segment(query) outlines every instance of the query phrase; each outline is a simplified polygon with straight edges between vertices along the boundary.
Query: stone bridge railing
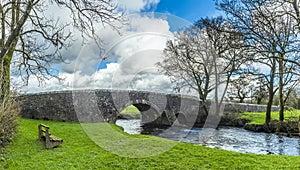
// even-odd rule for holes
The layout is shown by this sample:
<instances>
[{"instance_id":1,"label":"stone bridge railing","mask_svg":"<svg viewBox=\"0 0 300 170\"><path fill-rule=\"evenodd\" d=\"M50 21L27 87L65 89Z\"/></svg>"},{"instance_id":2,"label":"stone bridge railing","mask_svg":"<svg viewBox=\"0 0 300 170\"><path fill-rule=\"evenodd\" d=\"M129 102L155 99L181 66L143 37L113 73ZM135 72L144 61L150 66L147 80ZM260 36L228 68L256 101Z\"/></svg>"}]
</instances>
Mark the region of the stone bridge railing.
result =
<instances>
[{"instance_id":1,"label":"stone bridge railing","mask_svg":"<svg viewBox=\"0 0 300 170\"><path fill-rule=\"evenodd\" d=\"M179 123L190 124L199 124L204 123L206 116L204 111L202 102L194 97L172 94L168 94L140 91L118 90L77 90L75 91L66 91L32 94L23 95L18 97L22 102L22 107L21 116L28 118L59 121L74 122L115 122L119 113L125 108L130 105L136 106L142 113L142 122L147 123L153 123L163 125L172 125L177 119ZM264 112L267 106L259 105L228 103L225 106L225 112L242 112L246 111L253 112ZM278 108L273 107L273 111Z\"/></svg>"}]
</instances>

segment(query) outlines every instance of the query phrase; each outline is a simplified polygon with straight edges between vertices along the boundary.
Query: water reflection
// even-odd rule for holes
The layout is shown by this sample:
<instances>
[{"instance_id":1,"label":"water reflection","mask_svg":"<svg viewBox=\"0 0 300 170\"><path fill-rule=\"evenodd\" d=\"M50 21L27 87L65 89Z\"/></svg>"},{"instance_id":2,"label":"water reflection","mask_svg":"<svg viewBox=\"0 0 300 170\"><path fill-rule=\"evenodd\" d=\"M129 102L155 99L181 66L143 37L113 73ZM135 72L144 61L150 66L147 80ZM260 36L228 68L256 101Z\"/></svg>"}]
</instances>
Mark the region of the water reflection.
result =
<instances>
[{"instance_id":1,"label":"water reflection","mask_svg":"<svg viewBox=\"0 0 300 170\"><path fill-rule=\"evenodd\" d=\"M168 129L166 134L166 129L156 128L147 129L143 129L140 125L140 120L118 120L117 123L120 126L124 127L124 131L131 134L144 134L157 136L173 140L185 142L205 145L209 147L218 148L233 151L245 153L262 154L270 154L291 155L296 156L300 155L300 138L290 138L273 134L263 133L257 133L245 130L240 128L228 127L222 127L217 130L213 129L209 129L193 128L194 129L176 128Z\"/></svg>"},{"instance_id":2,"label":"water reflection","mask_svg":"<svg viewBox=\"0 0 300 170\"><path fill-rule=\"evenodd\" d=\"M141 120L139 119L128 120L122 119L118 119L116 123L117 125L122 127L124 128L124 132L128 133L129 134L142 134L140 133L144 130L143 129L140 125L141 125Z\"/></svg>"}]
</instances>

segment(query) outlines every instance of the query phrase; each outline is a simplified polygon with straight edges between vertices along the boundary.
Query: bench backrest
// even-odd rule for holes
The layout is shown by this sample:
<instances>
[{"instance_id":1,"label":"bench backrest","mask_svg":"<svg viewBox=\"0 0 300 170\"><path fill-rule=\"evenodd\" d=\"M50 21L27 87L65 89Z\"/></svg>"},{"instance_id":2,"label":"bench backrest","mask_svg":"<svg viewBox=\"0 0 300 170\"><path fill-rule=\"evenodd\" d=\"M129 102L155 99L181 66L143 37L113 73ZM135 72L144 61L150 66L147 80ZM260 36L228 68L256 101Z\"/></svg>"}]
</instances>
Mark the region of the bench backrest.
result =
<instances>
[{"instance_id":1,"label":"bench backrest","mask_svg":"<svg viewBox=\"0 0 300 170\"><path fill-rule=\"evenodd\" d=\"M42 140L43 136L47 137L46 138L50 136L49 129L51 128L47 126L42 124L39 124L38 129L39 133L38 131L39 140Z\"/></svg>"}]
</instances>

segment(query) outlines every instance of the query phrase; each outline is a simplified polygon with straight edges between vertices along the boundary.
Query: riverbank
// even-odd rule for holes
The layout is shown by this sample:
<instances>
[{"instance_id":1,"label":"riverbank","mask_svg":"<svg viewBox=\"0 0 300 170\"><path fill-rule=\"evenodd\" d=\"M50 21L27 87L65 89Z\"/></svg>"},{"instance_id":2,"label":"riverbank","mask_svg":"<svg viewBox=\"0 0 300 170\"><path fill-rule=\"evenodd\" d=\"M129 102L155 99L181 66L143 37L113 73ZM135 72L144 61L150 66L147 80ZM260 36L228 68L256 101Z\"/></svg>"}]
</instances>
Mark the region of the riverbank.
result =
<instances>
[{"instance_id":1,"label":"riverbank","mask_svg":"<svg viewBox=\"0 0 300 170\"><path fill-rule=\"evenodd\" d=\"M218 148L230 151L238 152L242 153L261 154L290 155L288 156L300 156L300 138L291 138L280 135L269 133L260 133L254 132L240 128L228 126L222 126L217 129L190 128L184 127L180 127L176 126L163 128L164 127L140 127L141 120L137 119L133 120L124 120L118 119L116 124L123 127L125 132L131 134L142 134L160 137L171 140L183 142L203 145L212 148Z\"/></svg>"},{"instance_id":2,"label":"riverbank","mask_svg":"<svg viewBox=\"0 0 300 170\"><path fill-rule=\"evenodd\" d=\"M299 137L299 129L298 125L300 113L300 110L285 110L285 121L281 122L278 120L279 116L279 112L272 112L271 114L272 120L268 126L265 125L265 112L255 112L235 113L224 113L218 126L229 126L243 128L255 132L260 132L273 133L290 137ZM132 119L140 119L141 115L138 109L131 105L122 111L118 118L121 119L131 120ZM195 124L195 127L202 127L204 124Z\"/></svg>"},{"instance_id":3,"label":"riverbank","mask_svg":"<svg viewBox=\"0 0 300 170\"><path fill-rule=\"evenodd\" d=\"M260 132L273 133L290 137L299 137L299 122L300 110L288 110L286 111L285 112L285 121L281 122L279 120L279 113L277 112L272 112L271 115L272 119L268 127L265 124L265 113L263 112L255 112L235 113L225 113L219 125L226 126L243 127L244 129L256 132Z\"/></svg>"},{"instance_id":4,"label":"riverbank","mask_svg":"<svg viewBox=\"0 0 300 170\"><path fill-rule=\"evenodd\" d=\"M144 158L136 158L122 157L107 151L94 143L86 134L79 123L71 123L44 121L25 119L20 119L19 133L10 146L6 150L4 155L0 156L0 169L22 169L26 168L31 169L152 169L229 169L296 169L300 168L300 157L288 156L263 155L245 154L232 152L219 149L214 149L199 145L176 142L164 139L150 136L136 135L130 135L123 133L119 127L103 123L95 124L101 128L101 133L97 133L102 142L108 142L112 146L121 140L115 140L116 136L111 133L111 130L117 131L124 136L130 139L134 139L136 143L128 148L128 152L138 152L132 149L137 146L146 138L151 140L147 144L149 147L154 146L158 147L157 144L163 144L163 146L173 146L168 150L160 154ZM50 131L55 135L63 139L64 143L57 148L52 150L45 149L41 142L37 141L37 126L40 122L50 126Z\"/></svg>"}]
</instances>

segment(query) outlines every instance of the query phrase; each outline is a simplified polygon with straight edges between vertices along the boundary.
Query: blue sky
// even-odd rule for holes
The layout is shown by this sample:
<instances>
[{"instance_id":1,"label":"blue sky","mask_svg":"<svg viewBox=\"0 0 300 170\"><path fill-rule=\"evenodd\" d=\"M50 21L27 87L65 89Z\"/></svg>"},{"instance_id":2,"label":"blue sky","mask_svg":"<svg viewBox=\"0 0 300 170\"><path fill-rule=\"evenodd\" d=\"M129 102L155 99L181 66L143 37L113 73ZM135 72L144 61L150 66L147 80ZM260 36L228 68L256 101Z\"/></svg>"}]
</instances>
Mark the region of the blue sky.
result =
<instances>
[{"instance_id":1,"label":"blue sky","mask_svg":"<svg viewBox=\"0 0 300 170\"><path fill-rule=\"evenodd\" d=\"M215 7L215 4L213 0L160 0L160 1L156 6L149 10L154 10L155 12L168 13L172 14L187 20L193 23L202 17L211 16L215 16L218 12Z\"/></svg>"},{"instance_id":2,"label":"blue sky","mask_svg":"<svg viewBox=\"0 0 300 170\"><path fill-rule=\"evenodd\" d=\"M103 62L99 62L98 52L93 50L93 44L82 47L82 42L76 41L68 50L63 53L68 62L54 63L53 68L59 71L54 72L65 81L58 81L54 79L46 80L44 85L40 86L40 83L31 76L28 86L23 90L29 92L65 90L76 88L128 88L161 92L168 92L172 90L172 85L168 77L162 74L157 72L155 64L161 61L160 57L167 40L173 37L173 33L189 26L198 20L202 17L208 17L217 16L221 14L216 8L213 0L119 0L120 9L127 9L128 15L130 25L126 25L121 29L122 34L118 34L115 30L108 28L100 28L101 38L105 43L103 50L112 50L113 60ZM59 11L55 10L49 10L56 16L65 16L64 21L68 22L68 18L64 10ZM143 16L144 12L149 12L150 16ZM19 77L15 77L16 82L21 81ZM153 18L152 12L156 12ZM171 14L167 16L163 14ZM115 45L117 47L110 48Z\"/></svg>"}]
</instances>

